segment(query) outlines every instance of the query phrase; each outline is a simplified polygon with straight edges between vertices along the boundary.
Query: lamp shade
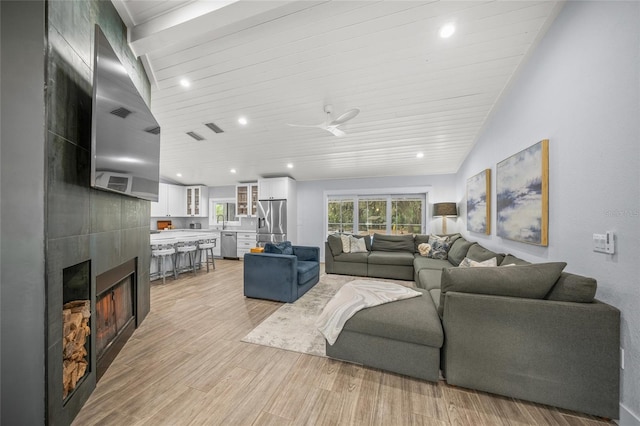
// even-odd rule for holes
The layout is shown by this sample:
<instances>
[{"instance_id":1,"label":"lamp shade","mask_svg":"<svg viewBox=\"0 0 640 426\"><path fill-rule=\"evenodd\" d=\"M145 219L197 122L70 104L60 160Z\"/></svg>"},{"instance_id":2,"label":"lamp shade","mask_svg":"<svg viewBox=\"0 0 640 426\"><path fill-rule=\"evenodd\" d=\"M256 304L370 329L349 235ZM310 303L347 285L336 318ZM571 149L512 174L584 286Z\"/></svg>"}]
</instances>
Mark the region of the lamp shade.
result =
<instances>
[{"instance_id":1,"label":"lamp shade","mask_svg":"<svg viewBox=\"0 0 640 426\"><path fill-rule=\"evenodd\" d=\"M457 216L457 207L456 203L452 202L445 202L441 203L434 203L434 209L433 216Z\"/></svg>"}]
</instances>

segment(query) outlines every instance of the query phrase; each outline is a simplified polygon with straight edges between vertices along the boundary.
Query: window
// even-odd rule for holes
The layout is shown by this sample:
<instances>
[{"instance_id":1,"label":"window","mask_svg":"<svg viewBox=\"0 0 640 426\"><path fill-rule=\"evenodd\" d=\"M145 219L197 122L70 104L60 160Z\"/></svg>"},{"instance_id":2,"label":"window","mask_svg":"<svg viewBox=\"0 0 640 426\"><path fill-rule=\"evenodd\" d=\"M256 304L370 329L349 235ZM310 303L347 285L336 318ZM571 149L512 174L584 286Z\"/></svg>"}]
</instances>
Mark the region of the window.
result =
<instances>
[{"instance_id":1,"label":"window","mask_svg":"<svg viewBox=\"0 0 640 426\"><path fill-rule=\"evenodd\" d=\"M326 220L327 234L339 232L346 233L356 233L362 235L371 235L375 233L392 234L417 234L424 233L426 193L420 194L370 195L327 196L327 216Z\"/></svg>"},{"instance_id":2,"label":"window","mask_svg":"<svg viewBox=\"0 0 640 426\"><path fill-rule=\"evenodd\" d=\"M342 233L353 233L354 227L354 199L329 199L327 208L328 216L328 234L339 232Z\"/></svg>"},{"instance_id":3,"label":"window","mask_svg":"<svg viewBox=\"0 0 640 426\"><path fill-rule=\"evenodd\" d=\"M413 198L401 198L397 197L391 199L391 221L392 225L391 234L418 234L422 233L423 204L422 200Z\"/></svg>"},{"instance_id":4,"label":"window","mask_svg":"<svg viewBox=\"0 0 640 426\"><path fill-rule=\"evenodd\" d=\"M375 233L387 233L387 198L367 198L358 200L358 234L363 235L369 235Z\"/></svg>"}]
</instances>

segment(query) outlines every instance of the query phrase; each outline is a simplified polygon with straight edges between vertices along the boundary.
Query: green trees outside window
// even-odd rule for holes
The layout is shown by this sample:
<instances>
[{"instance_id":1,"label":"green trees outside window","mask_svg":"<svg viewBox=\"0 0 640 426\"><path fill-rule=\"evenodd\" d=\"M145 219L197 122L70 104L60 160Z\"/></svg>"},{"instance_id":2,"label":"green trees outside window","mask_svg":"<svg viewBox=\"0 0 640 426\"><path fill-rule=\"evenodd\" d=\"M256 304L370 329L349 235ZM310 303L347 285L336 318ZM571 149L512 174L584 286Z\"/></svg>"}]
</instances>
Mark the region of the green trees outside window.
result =
<instances>
[{"instance_id":1,"label":"green trees outside window","mask_svg":"<svg viewBox=\"0 0 640 426\"><path fill-rule=\"evenodd\" d=\"M369 196L329 197L327 207L327 230L329 234L338 232L343 233L354 233L355 229L359 235L368 235L376 233L391 234L418 234L423 232L425 213L424 207L426 198L424 194L418 195L393 195Z\"/></svg>"}]
</instances>

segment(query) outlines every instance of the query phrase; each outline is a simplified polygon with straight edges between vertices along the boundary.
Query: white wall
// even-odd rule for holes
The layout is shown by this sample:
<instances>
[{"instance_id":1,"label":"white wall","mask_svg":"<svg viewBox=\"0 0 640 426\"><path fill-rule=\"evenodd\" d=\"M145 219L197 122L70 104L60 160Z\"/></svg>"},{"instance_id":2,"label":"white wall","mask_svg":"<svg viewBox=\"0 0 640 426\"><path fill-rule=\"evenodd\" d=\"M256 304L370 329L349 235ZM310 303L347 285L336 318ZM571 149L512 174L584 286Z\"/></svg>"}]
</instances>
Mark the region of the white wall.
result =
<instances>
[{"instance_id":1,"label":"white wall","mask_svg":"<svg viewBox=\"0 0 640 426\"><path fill-rule=\"evenodd\" d=\"M495 194L495 172L497 162L545 138L550 139L549 247L540 247L504 240L495 236L495 195L492 199L492 237L473 233L467 237L494 249L509 252L532 261L560 260L568 262L566 270L594 277L598 280L597 298L619 308L622 313L621 338L625 353L625 368L621 373L621 424L640 424L640 236L640 2L579 2L567 3L501 101L457 175L457 200L465 201L466 179L486 168L493 169L492 193ZM618 252L613 256L592 252L592 233L603 233L608 230L616 231ZM460 216L467 217L464 205Z\"/></svg>"},{"instance_id":2,"label":"white wall","mask_svg":"<svg viewBox=\"0 0 640 426\"><path fill-rule=\"evenodd\" d=\"M298 228L298 244L317 246L321 247L321 258L324 259L324 243L326 239L325 208L325 191L363 190L416 187L427 187L429 191L428 202L452 201L456 193L456 186L455 175L432 175L397 177L383 177L360 179L330 180L318 181L303 181L297 182ZM455 223L451 219L448 223L448 232L453 232L457 229ZM439 227L435 231L441 231ZM437 222L439 226L440 218Z\"/></svg>"}]
</instances>

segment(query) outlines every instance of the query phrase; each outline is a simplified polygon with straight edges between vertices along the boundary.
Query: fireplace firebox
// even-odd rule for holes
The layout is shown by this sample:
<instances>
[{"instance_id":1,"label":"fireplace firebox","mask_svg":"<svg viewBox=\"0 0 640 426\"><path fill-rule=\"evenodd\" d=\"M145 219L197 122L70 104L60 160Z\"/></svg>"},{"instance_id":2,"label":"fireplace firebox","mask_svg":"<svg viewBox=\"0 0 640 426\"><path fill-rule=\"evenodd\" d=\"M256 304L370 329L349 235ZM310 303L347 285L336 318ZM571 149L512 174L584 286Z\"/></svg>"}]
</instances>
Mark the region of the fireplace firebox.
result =
<instances>
[{"instance_id":1,"label":"fireplace firebox","mask_svg":"<svg viewBox=\"0 0 640 426\"><path fill-rule=\"evenodd\" d=\"M137 284L136 273L136 259L131 260L96 277L96 298L95 313L96 319L95 334L95 346L97 363L96 370L96 379L99 380L136 328L136 288Z\"/></svg>"}]
</instances>

